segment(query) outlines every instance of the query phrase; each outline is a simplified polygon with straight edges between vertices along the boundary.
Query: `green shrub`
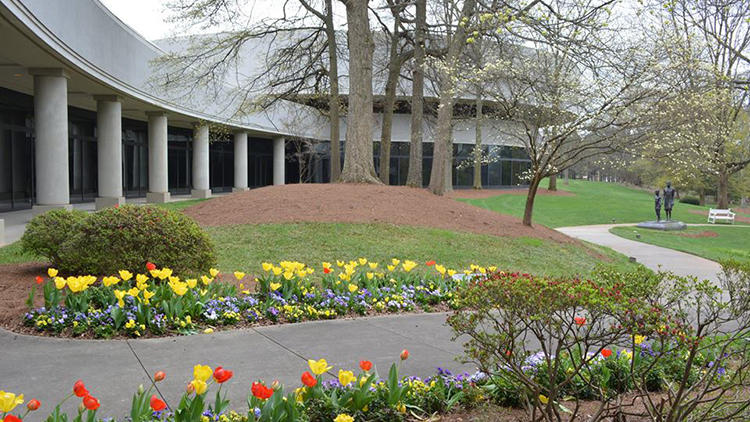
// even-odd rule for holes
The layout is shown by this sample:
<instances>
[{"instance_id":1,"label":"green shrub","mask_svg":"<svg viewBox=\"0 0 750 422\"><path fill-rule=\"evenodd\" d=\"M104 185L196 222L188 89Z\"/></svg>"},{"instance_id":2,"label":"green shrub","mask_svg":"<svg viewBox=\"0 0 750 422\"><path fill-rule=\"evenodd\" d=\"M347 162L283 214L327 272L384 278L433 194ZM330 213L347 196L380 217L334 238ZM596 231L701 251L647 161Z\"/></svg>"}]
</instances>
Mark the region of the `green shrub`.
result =
<instances>
[{"instance_id":1,"label":"green shrub","mask_svg":"<svg viewBox=\"0 0 750 422\"><path fill-rule=\"evenodd\" d=\"M33 217L27 225L25 232L21 238L21 247L24 252L47 258L52 266L60 266L60 252L62 244L74 231L74 227L89 217L87 212L79 210L54 209L42 214Z\"/></svg>"},{"instance_id":2,"label":"green shrub","mask_svg":"<svg viewBox=\"0 0 750 422\"><path fill-rule=\"evenodd\" d=\"M78 224L63 244L60 253L59 269L66 272L81 274L113 274L122 269L127 269L134 272L143 272L145 263L149 261L160 267L168 267L180 274L206 273L216 262L213 244L210 239L192 219L179 212L151 206L126 206L115 208L109 208L93 214Z\"/></svg>"},{"instance_id":3,"label":"green shrub","mask_svg":"<svg viewBox=\"0 0 750 422\"><path fill-rule=\"evenodd\" d=\"M695 205L700 205L700 199L696 197L689 196L685 196L685 197L680 198L680 202L683 203Z\"/></svg>"}]
</instances>

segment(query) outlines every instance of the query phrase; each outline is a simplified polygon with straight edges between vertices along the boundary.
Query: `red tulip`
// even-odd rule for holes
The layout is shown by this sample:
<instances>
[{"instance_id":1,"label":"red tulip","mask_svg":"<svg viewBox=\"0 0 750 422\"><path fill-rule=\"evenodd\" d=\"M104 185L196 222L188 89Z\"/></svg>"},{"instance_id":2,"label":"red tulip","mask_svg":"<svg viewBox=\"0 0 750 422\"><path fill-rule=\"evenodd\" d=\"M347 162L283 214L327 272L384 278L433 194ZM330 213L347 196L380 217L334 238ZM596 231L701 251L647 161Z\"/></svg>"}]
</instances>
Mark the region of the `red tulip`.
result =
<instances>
[{"instance_id":1,"label":"red tulip","mask_svg":"<svg viewBox=\"0 0 750 422\"><path fill-rule=\"evenodd\" d=\"M431 261L427 261L426 264L428 266L432 266L436 264L436 261L434 260L429 260Z\"/></svg>"},{"instance_id":2,"label":"red tulip","mask_svg":"<svg viewBox=\"0 0 750 422\"><path fill-rule=\"evenodd\" d=\"M166 404L163 400L159 399L156 395L152 395L151 399L150 400L150 407L155 411L161 411L165 409L166 408Z\"/></svg>"},{"instance_id":3,"label":"red tulip","mask_svg":"<svg viewBox=\"0 0 750 422\"><path fill-rule=\"evenodd\" d=\"M155 373L154 377L154 381L157 382L164 380L166 376L164 372L163 371L159 371Z\"/></svg>"},{"instance_id":4,"label":"red tulip","mask_svg":"<svg viewBox=\"0 0 750 422\"><path fill-rule=\"evenodd\" d=\"M186 387L186 392L189 394L193 394L191 393L195 392L195 388L192 382L189 382Z\"/></svg>"},{"instance_id":5,"label":"red tulip","mask_svg":"<svg viewBox=\"0 0 750 422\"><path fill-rule=\"evenodd\" d=\"M601 352L602 356L605 358L607 358L611 356L612 354L612 350L608 349L603 349Z\"/></svg>"},{"instance_id":6,"label":"red tulip","mask_svg":"<svg viewBox=\"0 0 750 422\"><path fill-rule=\"evenodd\" d=\"M304 385L308 387L313 387L318 384L316 383L318 382L316 378L312 376L312 375L309 371L305 371L301 376L301 380Z\"/></svg>"},{"instance_id":7,"label":"red tulip","mask_svg":"<svg viewBox=\"0 0 750 422\"><path fill-rule=\"evenodd\" d=\"M402 361L408 359L409 355L409 354L408 350L404 349L401 353L400 356L400 358Z\"/></svg>"},{"instance_id":8,"label":"red tulip","mask_svg":"<svg viewBox=\"0 0 750 422\"><path fill-rule=\"evenodd\" d=\"M574 319L575 323L579 326L583 326L586 322L586 318L584 317L575 317Z\"/></svg>"},{"instance_id":9,"label":"red tulip","mask_svg":"<svg viewBox=\"0 0 750 422\"><path fill-rule=\"evenodd\" d=\"M30 411L36 411L41 405L41 403L36 399L31 399L27 404L27 409Z\"/></svg>"},{"instance_id":10,"label":"red tulip","mask_svg":"<svg viewBox=\"0 0 750 422\"><path fill-rule=\"evenodd\" d=\"M253 382L251 386L251 391L254 396L260 399L265 400L269 398L273 395L274 391L272 388L267 387L261 383Z\"/></svg>"},{"instance_id":11,"label":"red tulip","mask_svg":"<svg viewBox=\"0 0 750 422\"><path fill-rule=\"evenodd\" d=\"M44 280L41 276L37 275L35 279L37 284L42 284Z\"/></svg>"},{"instance_id":12,"label":"red tulip","mask_svg":"<svg viewBox=\"0 0 750 422\"><path fill-rule=\"evenodd\" d=\"M149 271L156 269L156 265L150 262L147 262L146 265L146 269Z\"/></svg>"},{"instance_id":13,"label":"red tulip","mask_svg":"<svg viewBox=\"0 0 750 422\"><path fill-rule=\"evenodd\" d=\"M213 376L217 383L223 383L227 381L232 378L233 374L233 371L224 369L224 368L220 366L215 369Z\"/></svg>"},{"instance_id":14,"label":"red tulip","mask_svg":"<svg viewBox=\"0 0 750 422\"><path fill-rule=\"evenodd\" d=\"M100 403L98 399L89 395L86 395L83 399L83 404L85 408L91 411L96 410L100 407Z\"/></svg>"},{"instance_id":15,"label":"red tulip","mask_svg":"<svg viewBox=\"0 0 750 422\"><path fill-rule=\"evenodd\" d=\"M10 414L8 414L3 421L4 422L22 422L22 419L14 415Z\"/></svg>"},{"instance_id":16,"label":"red tulip","mask_svg":"<svg viewBox=\"0 0 750 422\"><path fill-rule=\"evenodd\" d=\"M88 395L89 393L87 389L85 388L85 384L81 381L83 380L78 380L74 385L73 390L74 394L78 397L84 397Z\"/></svg>"},{"instance_id":17,"label":"red tulip","mask_svg":"<svg viewBox=\"0 0 750 422\"><path fill-rule=\"evenodd\" d=\"M322 269L325 274L328 274L333 271L330 268L326 267Z\"/></svg>"},{"instance_id":18,"label":"red tulip","mask_svg":"<svg viewBox=\"0 0 750 422\"><path fill-rule=\"evenodd\" d=\"M364 371L370 371L372 367L372 362L365 360L363 360L359 362L359 364L360 368Z\"/></svg>"}]
</instances>

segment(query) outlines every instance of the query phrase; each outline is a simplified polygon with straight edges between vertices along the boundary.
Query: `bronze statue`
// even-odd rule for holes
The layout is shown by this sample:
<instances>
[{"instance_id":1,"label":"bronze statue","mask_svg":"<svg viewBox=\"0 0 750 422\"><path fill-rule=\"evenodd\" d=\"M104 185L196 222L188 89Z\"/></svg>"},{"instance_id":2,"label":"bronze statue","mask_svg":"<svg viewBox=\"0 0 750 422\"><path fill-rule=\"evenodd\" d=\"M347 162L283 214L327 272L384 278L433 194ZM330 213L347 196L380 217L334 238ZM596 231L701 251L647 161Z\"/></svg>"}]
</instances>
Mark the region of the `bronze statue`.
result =
<instances>
[{"instance_id":1,"label":"bronze statue","mask_svg":"<svg viewBox=\"0 0 750 422\"><path fill-rule=\"evenodd\" d=\"M657 218L657 222L661 220L661 216L662 198L661 198L659 190L654 191L655 211Z\"/></svg>"},{"instance_id":2,"label":"bronze statue","mask_svg":"<svg viewBox=\"0 0 750 422\"><path fill-rule=\"evenodd\" d=\"M667 182L667 186L663 189L664 207L667 221L671 221L671 216L674 203L674 200L676 192L674 188L671 187L671 182Z\"/></svg>"}]
</instances>

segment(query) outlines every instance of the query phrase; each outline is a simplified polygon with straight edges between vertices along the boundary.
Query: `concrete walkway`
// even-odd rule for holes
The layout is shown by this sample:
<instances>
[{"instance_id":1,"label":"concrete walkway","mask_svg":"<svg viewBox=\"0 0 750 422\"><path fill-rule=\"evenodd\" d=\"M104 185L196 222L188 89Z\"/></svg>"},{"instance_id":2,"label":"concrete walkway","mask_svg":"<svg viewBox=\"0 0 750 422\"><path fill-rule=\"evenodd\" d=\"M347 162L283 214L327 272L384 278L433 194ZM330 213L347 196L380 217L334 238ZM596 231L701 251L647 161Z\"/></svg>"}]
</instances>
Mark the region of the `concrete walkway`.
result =
<instances>
[{"instance_id":1,"label":"concrete walkway","mask_svg":"<svg viewBox=\"0 0 750 422\"><path fill-rule=\"evenodd\" d=\"M598 225L566 227L555 229L569 236L592 243L610 248L627 256L636 258L638 262L653 270L666 270L682 276L694 275L699 278L717 281L717 275L721 270L720 265L713 261L686 253L641 242L629 240L615 235L609 232L612 227L623 226L634 226L631 224L607 224Z\"/></svg>"},{"instance_id":2,"label":"concrete walkway","mask_svg":"<svg viewBox=\"0 0 750 422\"><path fill-rule=\"evenodd\" d=\"M140 384L148 385L151 375L160 369L167 373L167 379L157 385L167 403L175 406L191 377L194 364L221 365L234 371L234 377L224 388L236 409L244 409L251 381L261 379L270 382L277 379L288 387L296 388L301 385L300 376L308 368L307 359L325 358L334 367L331 372L334 376L340 368L357 371L359 360L371 360L381 375L386 375L391 363L398 361L401 349L408 349L411 357L401 365L403 375L427 376L434 375L437 365L454 371L465 370L473 372L475 367L455 361L462 351L461 342L453 342L451 329L445 325L446 313L389 316L300 323L167 338L105 341L60 339L20 335L0 329L0 390L24 394L27 400L36 397L44 403L39 415L48 415L55 403L68 394L76 380L82 379L91 393L101 401L100 415L121 418L129 414L131 396ZM72 413L80 402L72 398L65 406ZM26 420L41 420L31 417Z\"/></svg>"}]
</instances>

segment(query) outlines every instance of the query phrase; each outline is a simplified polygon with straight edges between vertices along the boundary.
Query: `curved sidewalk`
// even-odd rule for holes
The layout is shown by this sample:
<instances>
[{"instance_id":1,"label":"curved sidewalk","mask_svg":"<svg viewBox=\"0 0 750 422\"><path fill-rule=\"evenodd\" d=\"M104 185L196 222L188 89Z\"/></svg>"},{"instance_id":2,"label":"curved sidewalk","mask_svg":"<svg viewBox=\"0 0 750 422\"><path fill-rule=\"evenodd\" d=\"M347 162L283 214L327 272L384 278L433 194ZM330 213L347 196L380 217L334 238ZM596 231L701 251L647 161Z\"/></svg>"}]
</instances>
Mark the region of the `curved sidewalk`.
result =
<instances>
[{"instance_id":1,"label":"curved sidewalk","mask_svg":"<svg viewBox=\"0 0 750 422\"><path fill-rule=\"evenodd\" d=\"M721 270L720 265L713 261L686 253L641 242L634 241L619 237L609 232L612 227L623 226L633 226L633 224L607 224L599 225L564 227L555 229L569 236L592 243L610 248L627 256L636 258L638 262L653 270L661 270L670 271L682 276L692 275L702 279L717 281L717 275Z\"/></svg>"},{"instance_id":2,"label":"curved sidewalk","mask_svg":"<svg viewBox=\"0 0 750 422\"><path fill-rule=\"evenodd\" d=\"M167 404L176 405L187 383L192 377L193 364L207 364L213 368L220 365L234 371L234 376L224 388L235 409L244 409L251 382L260 378L269 383L277 379L287 387L295 388L301 385L300 375L308 369L306 360L324 358L333 366L332 375L340 369L357 370L359 360L371 360L382 377L386 376L391 363L396 362L402 349L410 350L410 358L401 364L401 374L425 377L435 374L437 365L455 371L474 371L474 366L457 363L456 358L462 354L461 341L452 341L452 331L445 323L447 313L431 313L320 321L260 327L188 336L148 339L102 341L62 339L20 335L0 329L0 389L24 394L27 400L36 397L44 403L40 414L48 415L57 401L69 394L75 381L82 378L90 392L102 402L99 415L121 418L129 414L131 398L139 384L148 385L152 374L161 369L167 373L165 381L157 385ZM80 402L71 398L64 407L72 414Z\"/></svg>"}]
</instances>

